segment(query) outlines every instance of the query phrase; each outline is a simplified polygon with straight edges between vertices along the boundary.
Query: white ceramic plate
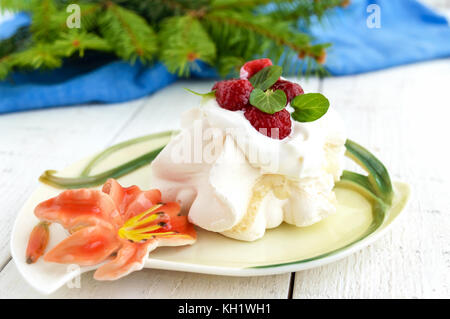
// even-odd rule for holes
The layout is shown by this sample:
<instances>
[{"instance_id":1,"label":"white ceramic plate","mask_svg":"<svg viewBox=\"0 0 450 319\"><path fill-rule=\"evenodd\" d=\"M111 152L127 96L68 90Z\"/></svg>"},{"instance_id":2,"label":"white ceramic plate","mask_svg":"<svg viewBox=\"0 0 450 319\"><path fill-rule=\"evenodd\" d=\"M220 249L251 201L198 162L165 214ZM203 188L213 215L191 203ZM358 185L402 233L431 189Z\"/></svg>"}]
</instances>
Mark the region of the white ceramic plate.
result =
<instances>
[{"instance_id":1,"label":"white ceramic plate","mask_svg":"<svg viewBox=\"0 0 450 319\"><path fill-rule=\"evenodd\" d=\"M303 270L324 265L345 257L365 247L376 240L389 229L405 207L410 194L409 185L397 182L394 185L395 196L387 217L381 226L368 232L373 222L373 210L370 202L356 192L348 189L335 188L339 204L337 213L310 227L299 228L285 224L275 229L268 230L263 238L254 242L243 242L227 238L219 234L198 229L198 240L194 245L181 247L162 247L152 251L144 267L150 268L234 276L250 276L269 275ZM23 277L36 289L45 294L52 293L77 275L80 270L64 265L43 262L41 258L36 264L28 265L25 261L25 253L29 234L38 221L33 212L35 205L56 195L62 191L42 184L29 198L18 215L12 232L11 251L14 261ZM159 143L162 145L168 141L166 137L159 140L137 144L117 152L107 158L94 169L93 174L118 165L142 154ZM151 171L148 165L118 180L123 186L137 185L143 189L151 189ZM52 224L49 249L67 236L65 232L58 224ZM61 172L60 176L77 176L88 162L90 158L72 165ZM92 270L97 267L82 267L81 272Z\"/></svg>"}]
</instances>

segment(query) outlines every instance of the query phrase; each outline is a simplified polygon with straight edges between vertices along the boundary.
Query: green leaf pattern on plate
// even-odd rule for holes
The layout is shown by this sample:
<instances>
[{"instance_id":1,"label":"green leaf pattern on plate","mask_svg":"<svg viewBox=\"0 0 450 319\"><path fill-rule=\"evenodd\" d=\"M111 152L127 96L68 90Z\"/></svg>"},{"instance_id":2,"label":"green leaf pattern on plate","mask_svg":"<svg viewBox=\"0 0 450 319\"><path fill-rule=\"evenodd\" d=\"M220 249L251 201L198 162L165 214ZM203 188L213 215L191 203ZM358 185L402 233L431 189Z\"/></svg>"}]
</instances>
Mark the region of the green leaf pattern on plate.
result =
<instances>
[{"instance_id":1,"label":"green leaf pattern on plate","mask_svg":"<svg viewBox=\"0 0 450 319\"><path fill-rule=\"evenodd\" d=\"M348 139L345 144L347 151L346 155L362 167L368 174L367 176L357 173L349 171L344 171L340 181L336 182L336 187L340 187L351 188L367 198L372 203L373 211L373 222L361 237L347 245L336 250L325 253L314 257L287 263L266 265L253 267L254 268L262 268L275 267L311 261L335 254L362 240L378 229L386 219L387 212L391 205L392 199L394 194L390 177L388 172L384 165L372 154L360 145ZM115 152L125 147L165 136L169 136L178 132L174 131L167 131L138 138L110 147L92 159L86 166L81 176L72 178L62 177L55 176L56 171L47 171L40 177L40 181L53 187L66 189L70 188L91 187L97 186L102 184L109 178L117 178L127 174L145 165L149 165L164 147L163 145L151 150L145 154L128 162L106 171L93 176L86 176L92 169L96 165Z\"/></svg>"}]
</instances>

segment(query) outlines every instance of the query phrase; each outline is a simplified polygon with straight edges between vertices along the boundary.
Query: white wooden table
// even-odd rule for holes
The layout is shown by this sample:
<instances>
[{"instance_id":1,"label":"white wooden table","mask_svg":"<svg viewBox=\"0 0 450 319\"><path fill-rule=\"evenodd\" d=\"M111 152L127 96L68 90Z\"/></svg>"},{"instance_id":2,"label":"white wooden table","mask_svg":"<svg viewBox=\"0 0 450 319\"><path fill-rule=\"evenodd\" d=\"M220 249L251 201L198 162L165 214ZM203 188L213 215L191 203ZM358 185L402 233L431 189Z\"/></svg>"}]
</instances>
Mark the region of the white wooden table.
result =
<instances>
[{"instance_id":1,"label":"white wooden table","mask_svg":"<svg viewBox=\"0 0 450 319\"><path fill-rule=\"evenodd\" d=\"M410 65L361 75L335 78L299 80L307 92L323 92L341 114L347 124L349 136L372 150L389 168L392 178L408 182L412 187L412 199L406 212L388 234L369 247L339 262L311 270L274 276L241 278L215 276L147 269L130 275L116 282L95 282L90 272L82 276L81 289L64 287L49 297L54 298L395 298L409 298L450 297L450 153L449 149L450 127L450 59ZM198 103L198 97L183 91L184 86L199 91L205 91L211 87L211 82L185 82L181 81L149 97L123 104L103 106L97 105L71 107L5 115L0 116L0 298L42 298L20 276L10 256L9 247L10 232L16 215L22 204L38 185L37 177L47 168L60 169L109 145L137 136L178 127L178 114Z\"/></svg>"}]
</instances>

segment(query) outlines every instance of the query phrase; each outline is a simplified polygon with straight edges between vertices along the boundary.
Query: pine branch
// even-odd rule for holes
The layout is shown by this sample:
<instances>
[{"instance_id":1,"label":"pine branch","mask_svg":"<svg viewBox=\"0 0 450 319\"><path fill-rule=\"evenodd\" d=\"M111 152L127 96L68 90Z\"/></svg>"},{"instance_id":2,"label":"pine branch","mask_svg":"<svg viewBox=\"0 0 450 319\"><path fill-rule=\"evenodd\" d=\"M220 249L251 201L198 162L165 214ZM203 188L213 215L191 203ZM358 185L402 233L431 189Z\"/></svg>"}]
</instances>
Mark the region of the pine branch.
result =
<instances>
[{"instance_id":1,"label":"pine branch","mask_svg":"<svg viewBox=\"0 0 450 319\"><path fill-rule=\"evenodd\" d=\"M222 55L219 55L216 62L216 66L219 73L222 77L235 77L239 75L239 71L241 66L248 60L241 56L235 56L224 54L220 54Z\"/></svg>"},{"instance_id":2,"label":"pine branch","mask_svg":"<svg viewBox=\"0 0 450 319\"><path fill-rule=\"evenodd\" d=\"M323 0L319 1L305 0L300 0L286 1L280 0L282 1L274 1L273 7L274 7L270 13L271 16L278 20L298 22L300 20L307 24L311 23L311 18L314 17L322 18L326 13L329 9L347 4L348 0Z\"/></svg>"},{"instance_id":3,"label":"pine branch","mask_svg":"<svg viewBox=\"0 0 450 319\"><path fill-rule=\"evenodd\" d=\"M321 16L329 9L341 5L348 4L348 0L271 0L213 0L210 7L214 10L227 10L232 9L247 10L257 8L258 13L266 14L270 12L279 17L289 17L290 20L302 18L304 19L308 19L312 16Z\"/></svg>"},{"instance_id":4,"label":"pine branch","mask_svg":"<svg viewBox=\"0 0 450 319\"><path fill-rule=\"evenodd\" d=\"M103 9L103 4L99 3L95 4L86 4L80 3L80 16L82 29L85 31L89 31L99 26L98 25L97 20L98 16ZM72 2L74 1L72 0L68 0Z\"/></svg>"},{"instance_id":5,"label":"pine branch","mask_svg":"<svg viewBox=\"0 0 450 319\"><path fill-rule=\"evenodd\" d=\"M203 19L210 22L237 28L247 31L247 32L255 34L271 40L277 45L287 46L288 47L295 51L300 52L304 51L307 47L309 43L309 37L305 34L297 32L293 33L289 26L287 23L275 21L266 17L259 17L228 11L218 11L205 15Z\"/></svg>"},{"instance_id":6,"label":"pine branch","mask_svg":"<svg viewBox=\"0 0 450 319\"><path fill-rule=\"evenodd\" d=\"M9 62L9 57L7 56L3 56L5 57L0 58L0 80L2 80L6 78L11 71L11 68Z\"/></svg>"},{"instance_id":7,"label":"pine branch","mask_svg":"<svg viewBox=\"0 0 450 319\"><path fill-rule=\"evenodd\" d=\"M309 36L299 32L293 32L288 23L275 21L266 16L262 16L258 17L244 13L239 13L231 11L218 11L204 15L202 19L209 24L211 33L216 34L216 40L221 41L217 36L228 42L223 46L234 46L239 45L243 48L248 47L254 50L256 46L260 46L263 51L271 46L277 46L280 52L286 47L300 53L309 51Z\"/></svg>"},{"instance_id":8,"label":"pine branch","mask_svg":"<svg viewBox=\"0 0 450 319\"><path fill-rule=\"evenodd\" d=\"M111 51L111 47L108 42L94 34L83 31L71 30L73 31L65 34L59 39L53 43L52 48L53 52L55 52L65 57L69 57L78 52L80 57L83 57L86 50L105 51L103 52Z\"/></svg>"},{"instance_id":9,"label":"pine branch","mask_svg":"<svg viewBox=\"0 0 450 319\"><path fill-rule=\"evenodd\" d=\"M34 4L32 0L0 0L0 13L2 13L8 11L14 12L23 11L28 11L32 8Z\"/></svg>"},{"instance_id":10,"label":"pine branch","mask_svg":"<svg viewBox=\"0 0 450 319\"><path fill-rule=\"evenodd\" d=\"M33 69L46 68L51 69L60 67L62 64L62 57L55 54L51 44L42 44L40 43L30 48L25 50L8 56L4 58L4 62L11 68L29 69Z\"/></svg>"},{"instance_id":11,"label":"pine branch","mask_svg":"<svg viewBox=\"0 0 450 319\"><path fill-rule=\"evenodd\" d=\"M266 5L272 1L270 0L212 0L210 5L213 10L223 10L236 9L236 8L240 9L244 9L253 8L256 6Z\"/></svg>"},{"instance_id":12,"label":"pine branch","mask_svg":"<svg viewBox=\"0 0 450 319\"><path fill-rule=\"evenodd\" d=\"M52 43L40 43L22 51L4 56L0 60L0 80L4 79L11 71L21 69L31 70L36 69L53 69L61 66L63 58L67 58L78 52L80 57L84 57L84 52L88 50L103 51L112 51L108 43L94 34L83 31L79 32L74 30L73 31L63 35L63 37Z\"/></svg>"},{"instance_id":13,"label":"pine branch","mask_svg":"<svg viewBox=\"0 0 450 319\"><path fill-rule=\"evenodd\" d=\"M52 0L30 0L34 4L31 9L32 19L32 23L30 28L32 32L34 38L38 41L44 41L49 42L57 36L58 28L58 23L56 18L59 13L55 5Z\"/></svg>"},{"instance_id":14,"label":"pine branch","mask_svg":"<svg viewBox=\"0 0 450 319\"><path fill-rule=\"evenodd\" d=\"M162 20L168 17L185 15L191 11L199 10L209 5L210 0L151 0L147 1L137 0L114 0L115 3L134 11L146 18L153 26L157 26Z\"/></svg>"},{"instance_id":15,"label":"pine branch","mask_svg":"<svg viewBox=\"0 0 450 319\"><path fill-rule=\"evenodd\" d=\"M229 11L220 10L203 15L202 20L216 45L219 53L218 61L223 76L226 72L227 68L235 69L238 65L232 66L231 63L236 63L248 60L261 55L269 57L277 63L282 64L288 70L302 70L301 59L305 62L315 66L319 62L323 62L326 45L311 45L309 36L305 34L292 29L292 25L288 22L281 22L269 16L255 16L245 11L241 12ZM294 66L293 61L297 62Z\"/></svg>"},{"instance_id":16,"label":"pine branch","mask_svg":"<svg viewBox=\"0 0 450 319\"><path fill-rule=\"evenodd\" d=\"M99 19L99 27L101 35L106 39L117 55L125 60L133 62L138 58L143 62L151 61L158 49L156 36L153 30L142 17L131 11L123 8L108 1L106 11L102 13Z\"/></svg>"},{"instance_id":17,"label":"pine branch","mask_svg":"<svg viewBox=\"0 0 450 319\"><path fill-rule=\"evenodd\" d=\"M326 44L312 45L309 36L298 31L298 21L308 23L313 16L321 17L332 8L338 5L348 4L347 0L146 0L0 0L1 9L13 11L24 10L31 13L32 23L29 34L21 31L9 39L0 41L0 79L15 70L25 68L58 67L61 63L62 59L77 54L82 57L85 50L110 51L124 60L134 62L137 58L146 63L158 56L171 72L176 72L181 75L187 75L195 60L200 60L215 66L222 75L229 74L230 70L237 70L245 61L260 56L265 56L284 66L287 70L308 70L312 67L321 69L319 64L324 62ZM69 15L66 11L67 5L73 3L80 4L82 31L67 29L66 20Z\"/></svg>"},{"instance_id":18,"label":"pine branch","mask_svg":"<svg viewBox=\"0 0 450 319\"><path fill-rule=\"evenodd\" d=\"M189 68L196 59L212 64L216 56L216 47L199 21L195 17L189 16L175 17L167 18L162 22L159 37L161 48L160 58L165 64L170 72L177 73L180 75L189 75Z\"/></svg>"}]
</instances>

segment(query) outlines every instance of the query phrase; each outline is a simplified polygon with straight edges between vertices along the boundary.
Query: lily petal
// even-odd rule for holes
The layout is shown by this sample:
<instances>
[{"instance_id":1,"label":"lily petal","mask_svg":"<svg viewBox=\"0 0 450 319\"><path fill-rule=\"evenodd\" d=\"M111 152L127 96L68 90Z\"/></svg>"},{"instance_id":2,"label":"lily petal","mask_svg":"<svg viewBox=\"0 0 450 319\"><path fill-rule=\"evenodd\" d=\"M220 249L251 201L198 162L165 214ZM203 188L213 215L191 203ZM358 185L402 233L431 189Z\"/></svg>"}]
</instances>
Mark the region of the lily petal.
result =
<instances>
[{"instance_id":1,"label":"lily petal","mask_svg":"<svg viewBox=\"0 0 450 319\"><path fill-rule=\"evenodd\" d=\"M147 210L161 201L161 194L159 190L151 190L142 192L135 198L133 202L130 203L126 209L124 217L126 221L127 220Z\"/></svg>"},{"instance_id":2,"label":"lily petal","mask_svg":"<svg viewBox=\"0 0 450 319\"><path fill-rule=\"evenodd\" d=\"M118 208L124 220L126 220L146 210L161 201L161 192L157 189L146 191L142 191L138 186L133 186L126 188L122 187L115 179L110 179L103 185L102 191L110 196Z\"/></svg>"},{"instance_id":3,"label":"lily petal","mask_svg":"<svg viewBox=\"0 0 450 319\"><path fill-rule=\"evenodd\" d=\"M43 257L45 261L58 263L69 264L73 263L83 266L95 265L102 262L119 249L121 244L116 235L114 229L97 226L90 226L77 231L61 242L51 250Z\"/></svg>"},{"instance_id":4,"label":"lily petal","mask_svg":"<svg viewBox=\"0 0 450 319\"><path fill-rule=\"evenodd\" d=\"M98 268L94 274L94 279L99 280L115 280L125 276L134 271L141 270L144 266L145 260L150 251L154 250L158 246L158 242L155 240L149 240L144 243L131 243L123 239L123 245L113 260Z\"/></svg>"},{"instance_id":5,"label":"lily petal","mask_svg":"<svg viewBox=\"0 0 450 319\"><path fill-rule=\"evenodd\" d=\"M79 226L90 226L103 223L111 224L118 227L123 223L122 218L116 208L114 201L106 194L98 190L84 189L67 190L55 197L41 203L35 208L35 214L39 219L47 221L60 223L65 229L72 229Z\"/></svg>"},{"instance_id":6,"label":"lily petal","mask_svg":"<svg viewBox=\"0 0 450 319\"><path fill-rule=\"evenodd\" d=\"M196 232L193 224L188 222L188 217L179 214L180 210L180 205L175 202L165 203L161 209L169 216L171 230L179 233L179 236L183 235L185 239L192 238L195 242L196 236ZM183 244L189 244L188 242Z\"/></svg>"}]
</instances>

